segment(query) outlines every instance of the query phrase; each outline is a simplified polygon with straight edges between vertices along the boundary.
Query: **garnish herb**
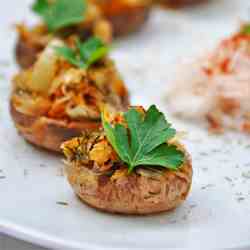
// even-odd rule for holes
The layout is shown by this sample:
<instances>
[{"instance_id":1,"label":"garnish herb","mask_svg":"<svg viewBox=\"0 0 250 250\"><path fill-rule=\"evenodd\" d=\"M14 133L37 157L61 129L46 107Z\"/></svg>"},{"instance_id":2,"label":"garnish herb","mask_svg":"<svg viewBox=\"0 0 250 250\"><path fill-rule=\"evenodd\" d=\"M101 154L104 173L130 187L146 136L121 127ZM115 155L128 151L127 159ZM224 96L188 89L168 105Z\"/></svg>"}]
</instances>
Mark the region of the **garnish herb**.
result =
<instances>
[{"instance_id":1,"label":"garnish herb","mask_svg":"<svg viewBox=\"0 0 250 250\"><path fill-rule=\"evenodd\" d=\"M80 68L87 68L102 58L108 53L109 49L99 38L94 37L89 39L86 42L82 43L78 40L76 45L76 49L73 49L66 46L63 47L59 47L55 48L56 52L70 63Z\"/></svg>"},{"instance_id":2,"label":"garnish herb","mask_svg":"<svg viewBox=\"0 0 250 250\"><path fill-rule=\"evenodd\" d=\"M52 32L57 30L61 28L76 24L81 22L84 20L87 6L86 1L82 0L52 0L54 1L48 0L36 0L32 7L33 11L37 14L42 17L48 28L48 30Z\"/></svg>"},{"instance_id":3,"label":"garnish herb","mask_svg":"<svg viewBox=\"0 0 250 250\"><path fill-rule=\"evenodd\" d=\"M104 115L102 117L104 130L108 140L122 161L128 165L128 173L132 172L136 167L141 165L146 166L159 166L170 169L176 170L181 166L184 161L184 154L182 151L178 150L176 146L167 144L167 141L175 136L176 132L166 120L163 114L157 109L155 105L152 105L146 112L145 116L140 112L134 108L132 108L127 112L124 115L128 128L121 124L115 124L114 126L105 120Z\"/></svg>"}]
</instances>

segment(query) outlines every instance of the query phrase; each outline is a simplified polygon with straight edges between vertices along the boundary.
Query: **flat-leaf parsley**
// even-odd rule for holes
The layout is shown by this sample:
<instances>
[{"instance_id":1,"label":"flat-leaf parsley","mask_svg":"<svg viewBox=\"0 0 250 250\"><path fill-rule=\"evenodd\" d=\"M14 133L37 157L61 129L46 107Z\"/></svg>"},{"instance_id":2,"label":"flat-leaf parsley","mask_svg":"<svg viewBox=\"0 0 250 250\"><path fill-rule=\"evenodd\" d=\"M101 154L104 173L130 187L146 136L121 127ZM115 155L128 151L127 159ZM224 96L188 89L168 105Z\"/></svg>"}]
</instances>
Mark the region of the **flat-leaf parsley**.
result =
<instances>
[{"instance_id":1,"label":"flat-leaf parsley","mask_svg":"<svg viewBox=\"0 0 250 250\"><path fill-rule=\"evenodd\" d=\"M44 21L48 28L48 30L52 32L62 28L82 22L84 20L87 7L86 1L82 0L56 0L52 1L46 0L36 0L32 7L33 11L37 14L42 17Z\"/></svg>"},{"instance_id":2,"label":"flat-leaf parsley","mask_svg":"<svg viewBox=\"0 0 250 250\"><path fill-rule=\"evenodd\" d=\"M109 49L99 38L94 37L89 39L86 42L82 43L78 41L77 40L76 49L72 49L72 48L66 46L60 47L56 47L55 49L58 55L62 56L63 58L73 65L74 65L80 68L87 68L101 59L108 53Z\"/></svg>"},{"instance_id":3,"label":"flat-leaf parsley","mask_svg":"<svg viewBox=\"0 0 250 250\"><path fill-rule=\"evenodd\" d=\"M133 171L136 166L159 166L173 170L177 170L184 162L184 153L178 149L175 145L168 144L167 142L175 136L176 132L166 120L163 114L157 109L155 105L153 105L146 111L145 115L136 109L132 108L124 114L125 121L128 127L122 124L117 124L113 125L105 120L104 115L102 116L104 129L108 140L122 161L128 165L129 172Z\"/></svg>"}]
</instances>

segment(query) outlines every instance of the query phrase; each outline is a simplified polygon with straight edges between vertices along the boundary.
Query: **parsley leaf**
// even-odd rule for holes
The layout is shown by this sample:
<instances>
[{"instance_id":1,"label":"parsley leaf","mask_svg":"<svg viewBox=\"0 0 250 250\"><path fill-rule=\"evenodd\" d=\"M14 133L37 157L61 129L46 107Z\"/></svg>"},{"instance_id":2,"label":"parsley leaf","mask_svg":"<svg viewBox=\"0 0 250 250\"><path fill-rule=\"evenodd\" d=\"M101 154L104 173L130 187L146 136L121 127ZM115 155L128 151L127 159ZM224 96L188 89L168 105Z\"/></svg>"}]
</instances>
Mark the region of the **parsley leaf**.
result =
<instances>
[{"instance_id":1,"label":"parsley leaf","mask_svg":"<svg viewBox=\"0 0 250 250\"><path fill-rule=\"evenodd\" d=\"M107 138L122 161L127 163L129 170L127 171L132 172L136 166L159 166L174 170L177 170L182 164L184 160L184 154L182 151L178 150L176 146L167 144L167 141L175 136L176 132L166 120L163 114L157 109L155 105L152 105L145 114L145 116L134 108L125 113L124 117L128 126L128 129L124 126L120 124L116 124L113 126L106 121L103 115L103 125Z\"/></svg>"},{"instance_id":2,"label":"parsley leaf","mask_svg":"<svg viewBox=\"0 0 250 250\"><path fill-rule=\"evenodd\" d=\"M48 0L38 0L33 4L32 9L35 13L36 13L40 15L44 15L42 14L45 13L49 7L49 5Z\"/></svg>"},{"instance_id":3,"label":"parsley leaf","mask_svg":"<svg viewBox=\"0 0 250 250\"><path fill-rule=\"evenodd\" d=\"M117 153L121 160L129 164L130 160L130 154L131 154L129 145L127 131L125 127L119 124L116 124L114 128L107 122L103 120L103 124L104 130L109 141Z\"/></svg>"},{"instance_id":4,"label":"parsley leaf","mask_svg":"<svg viewBox=\"0 0 250 250\"><path fill-rule=\"evenodd\" d=\"M52 1L46 0L36 0L32 7L32 10L36 13L42 17L47 26L50 32L51 31L55 31L61 28L76 24L82 22L84 19L87 6L86 2L83 0L56 0Z\"/></svg>"},{"instance_id":5,"label":"parsley leaf","mask_svg":"<svg viewBox=\"0 0 250 250\"><path fill-rule=\"evenodd\" d=\"M58 55L64 57L67 61L73 65L74 65L80 68L84 68L85 66L86 65L82 62L80 60L77 56L77 53L72 49L68 47L64 46L65 47L56 47L55 50Z\"/></svg>"},{"instance_id":6,"label":"parsley leaf","mask_svg":"<svg viewBox=\"0 0 250 250\"><path fill-rule=\"evenodd\" d=\"M102 58L108 53L109 49L99 38L94 37L89 39L86 42L82 43L79 41L77 41L76 48L77 49L73 49L66 46L60 47L56 47L55 49L58 55L63 57L65 59L70 63L80 68L84 68L86 69L90 66L95 63Z\"/></svg>"},{"instance_id":7,"label":"parsley leaf","mask_svg":"<svg viewBox=\"0 0 250 250\"><path fill-rule=\"evenodd\" d=\"M77 46L79 50L81 60L85 62L87 67L93 64L101 58L102 58L109 52L109 48L98 38L97 37L93 37L85 42L86 43L80 43L78 40Z\"/></svg>"}]
</instances>

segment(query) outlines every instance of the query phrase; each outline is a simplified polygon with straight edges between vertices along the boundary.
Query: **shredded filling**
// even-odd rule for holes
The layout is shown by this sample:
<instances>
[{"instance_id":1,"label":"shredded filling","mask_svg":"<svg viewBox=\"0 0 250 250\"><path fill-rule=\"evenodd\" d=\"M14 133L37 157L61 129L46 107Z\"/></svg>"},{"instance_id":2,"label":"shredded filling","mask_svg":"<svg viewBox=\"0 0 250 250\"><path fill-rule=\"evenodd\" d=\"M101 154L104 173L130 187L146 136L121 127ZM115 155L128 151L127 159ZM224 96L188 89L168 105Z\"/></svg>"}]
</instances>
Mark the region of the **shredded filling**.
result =
<instances>
[{"instance_id":1,"label":"shredded filling","mask_svg":"<svg viewBox=\"0 0 250 250\"><path fill-rule=\"evenodd\" d=\"M104 105L107 105L114 109L121 110L127 105L127 98L128 94L123 82L112 61L108 58L104 58L87 69L82 69L74 67L56 54L54 48L62 43L58 40L54 40L45 50L41 55L33 67L27 70L23 71L14 78L14 88L12 98L12 102L17 110L27 115L44 116L55 119L66 120L81 120L83 119L100 120L100 113Z\"/></svg>"}]
</instances>

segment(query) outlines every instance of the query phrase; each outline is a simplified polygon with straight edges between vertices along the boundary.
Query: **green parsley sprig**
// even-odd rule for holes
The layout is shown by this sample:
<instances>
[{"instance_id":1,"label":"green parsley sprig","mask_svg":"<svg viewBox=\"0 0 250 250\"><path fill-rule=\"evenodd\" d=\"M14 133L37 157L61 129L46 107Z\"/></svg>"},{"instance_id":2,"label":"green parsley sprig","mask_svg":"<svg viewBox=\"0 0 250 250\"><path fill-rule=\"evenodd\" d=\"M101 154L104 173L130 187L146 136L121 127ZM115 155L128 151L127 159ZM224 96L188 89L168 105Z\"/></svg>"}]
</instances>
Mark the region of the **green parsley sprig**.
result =
<instances>
[{"instance_id":1,"label":"green parsley sprig","mask_svg":"<svg viewBox=\"0 0 250 250\"><path fill-rule=\"evenodd\" d=\"M185 157L183 152L177 149L176 145L171 145L166 142L175 136L176 132L166 120L163 114L159 111L155 105L152 105L146 112L144 115L133 107L123 115L127 124L128 128L121 124L117 124L113 125L106 121L103 114L102 117L103 127L108 140L118 155L120 159L128 165L128 172L130 173L138 166L159 166L173 170L178 170L183 163Z\"/></svg>"},{"instance_id":2,"label":"green parsley sprig","mask_svg":"<svg viewBox=\"0 0 250 250\"><path fill-rule=\"evenodd\" d=\"M77 24L83 21L85 17L87 6L87 4L85 0L52 0L54 1L48 0L36 0L32 7L32 10L37 14L42 17L50 32L53 32L59 29L72 25Z\"/></svg>"},{"instance_id":3,"label":"green parsley sprig","mask_svg":"<svg viewBox=\"0 0 250 250\"><path fill-rule=\"evenodd\" d=\"M74 49L71 48L67 46L60 47L56 47L55 49L58 55L61 56L73 65L78 66L76 67L87 69L87 68L101 59L109 52L109 47L104 44L101 39L94 37L93 37L84 42L83 43L78 40L76 44L76 48Z\"/></svg>"}]
</instances>

